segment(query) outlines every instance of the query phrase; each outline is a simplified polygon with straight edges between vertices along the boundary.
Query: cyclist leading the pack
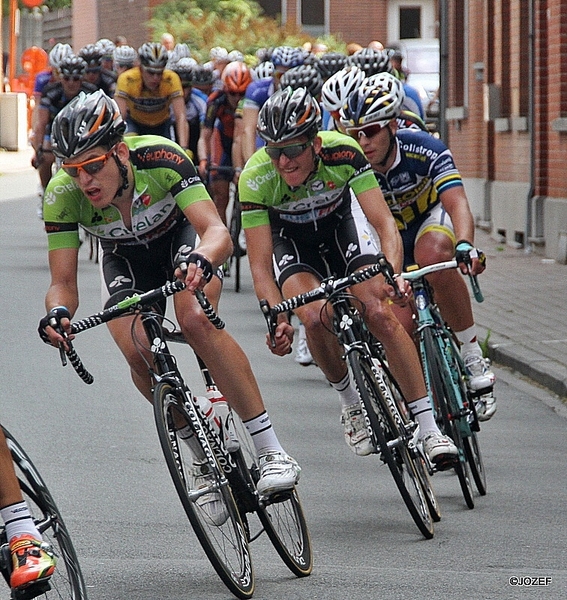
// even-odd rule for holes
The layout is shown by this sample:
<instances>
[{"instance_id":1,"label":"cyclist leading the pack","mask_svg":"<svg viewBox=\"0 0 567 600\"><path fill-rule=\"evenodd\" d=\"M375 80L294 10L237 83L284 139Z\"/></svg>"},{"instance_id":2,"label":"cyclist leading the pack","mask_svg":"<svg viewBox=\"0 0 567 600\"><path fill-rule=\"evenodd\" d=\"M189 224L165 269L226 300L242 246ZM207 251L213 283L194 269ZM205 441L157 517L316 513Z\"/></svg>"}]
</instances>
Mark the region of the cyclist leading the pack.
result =
<instances>
[{"instance_id":1,"label":"cyclist leading the pack","mask_svg":"<svg viewBox=\"0 0 567 600\"><path fill-rule=\"evenodd\" d=\"M444 143L425 132L412 129L400 130L397 122L403 103L404 91L399 79L383 73L377 85L365 85L352 94L341 111L341 122L347 134L358 141L373 168L387 203L394 216L403 240L405 266L416 263L423 266L456 258L461 263L466 258L471 260L471 272L476 275L485 269L474 246L474 221L462 181L450 151ZM428 278L434 289L436 300L444 317L455 333L461 345L461 351L468 375L468 387L478 396L477 411L480 420L489 420L496 410L493 388L495 378L488 361L483 358L477 335L470 298L465 281L459 272L453 269L431 274ZM407 307L405 316L399 315L409 331L413 328L410 311ZM461 271L466 272L465 264L461 264Z\"/></svg>"},{"instance_id":2,"label":"cyclist leading the pack","mask_svg":"<svg viewBox=\"0 0 567 600\"><path fill-rule=\"evenodd\" d=\"M293 90L288 87L275 93L262 107L258 121L258 133L268 145L257 151L248 162L240 177L239 188L248 252L256 295L272 304L315 288L327 274L326 264L333 275L342 276L375 262L379 249L368 228L368 220L379 234L381 249L399 272L402 261L401 239L371 169L358 144L340 133L327 131L320 132L321 115L318 103L303 87ZM433 415L416 349L410 337L392 311L390 303L396 294L381 276L352 287L352 291L365 305L365 319L373 333L383 343L394 375L400 383L412 414L418 423L425 450L432 461L438 465L451 463L457 452L454 444L439 431ZM356 455L367 455L373 451L356 389L351 381L337 340L321 317L321 303L314 302L294 311L306 329L309 346L315 361L340 397L346 442ZM280 315L276 331L276 346L270 350L281 357L291 352L294 330L286 315ZM400 281L400 288L407 290L406 282Z\"/></svg>"},{"instance_id":3,"label":"cyclist leading the pack","mask_svg":"<svg viewBox=\"0 0 567 600\"><path fill-rule=\"evenodd\" d=\"M178 263L188 264L185 280L187 290L174 295L174 307L181 330L190 345L205 363L221 391L250 431L259 455L261 476L258 486L259 492L268 494L281 489L290 489L297 481L300 469L295 461L284 452L273 430L248 360L241 348L226 330L217 330L207 319L192 292L209 281L206 290L213 300L219 296L221 285L217 270L229 257L232 250L230 236L188 156L177 144L158 136L123 137L125 125L116 103L101 91L88 95L81 94L58 115L53 126L54 151L62 161L62 167L46 190L44 206L51 278L45 301L47 315L40 322L39 332L43 340L56 346L65 339L48 325L51 316L68 332L79 302L77 275L80 226L100 240L103 303L111 294L132 288L148 291L172 279ZM152 400L151 385L147 364L151 364L151 356L142 357L132 339L132 317L111 321L108 325L111 335L128 362L134 384L147 399ZM143 339L145 334L140 326L137 337Z\"/></svg>"}]
</instances>

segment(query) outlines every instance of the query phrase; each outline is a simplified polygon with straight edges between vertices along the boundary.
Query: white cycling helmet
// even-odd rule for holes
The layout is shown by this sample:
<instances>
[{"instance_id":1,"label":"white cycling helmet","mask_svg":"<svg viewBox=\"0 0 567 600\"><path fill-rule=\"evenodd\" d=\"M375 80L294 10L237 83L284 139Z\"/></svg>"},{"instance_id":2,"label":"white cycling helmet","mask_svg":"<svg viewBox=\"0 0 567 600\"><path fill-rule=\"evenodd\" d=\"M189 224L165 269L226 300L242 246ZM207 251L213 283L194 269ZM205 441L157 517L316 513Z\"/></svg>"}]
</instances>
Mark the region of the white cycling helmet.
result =
<instances>
[{"instance_id":1,"label":"white cycling helmet","mask_svg":"<svg viewBox=\"0 0 567 600\"><path fill-rule=\"evenodd\" d=\"M321 93L321 104L328 112L340 110L347 100L351 93L356 92L366 79L366 76L363 70L356 66L351 65L342 69L327 79L323 85Z\"/></svg>"},{"instance_id":2,"label":"white cycling helmet","mask_svg":"<svg viewBox=\"0 0 567 600\"><path fill-rule=\"evenodd\" d=\"M51 50L49 54L49 63L53 69L58 69L62 61L69 56L73 54L73 50L69 44L57 43Z\"/></svg>"},{"instance_id":3,"label":"white cycling helmet","mask_svg":"<svg viewBox=\"0 0 567 600\"><path fill-rule=\"evenodd\" d=\"M126 67L133 67L137 59L138 55L136 51L133 47L126 45L116 46L113 53L113 61L116 66Z\"/></svg>"},{"instance_id":4,"label":"white cycling helmet","mask_svg":"<svg viewBox=\"0 0 567 600\"><path fill-rule=\"evenodd\" d=\"M275 67L271 61L264 61L257 65L253 70L254 75L257 79L261 79L271 77L275 71Z\"/></svg>"},{"instance_id":5,"label":"white cycling helmet","mask_svg":"<svg viewBox=\"0 0 567 600\"><path fill-rule=\"evenodd\" d=\"M209 55L210 59L214 61L215 60L228 60L228 50L223 47L217 46L210 49Z\"/></svg>"},{"instance_id":6,"label":"white cycling helmet","mask_svg":"<svg viewBox=\"0 0 567 600\"><path fill-rule=\"evenodd\" d=\"M340 115L341 124L346 127L361 127L369 123L388 122L398 117L401 111L405 96L402 82L392 75L386 72L376 76L373 84L368 85L368 81L356 92L350 95L347 101L341 110Z\"/></svg>"}]
</instances>

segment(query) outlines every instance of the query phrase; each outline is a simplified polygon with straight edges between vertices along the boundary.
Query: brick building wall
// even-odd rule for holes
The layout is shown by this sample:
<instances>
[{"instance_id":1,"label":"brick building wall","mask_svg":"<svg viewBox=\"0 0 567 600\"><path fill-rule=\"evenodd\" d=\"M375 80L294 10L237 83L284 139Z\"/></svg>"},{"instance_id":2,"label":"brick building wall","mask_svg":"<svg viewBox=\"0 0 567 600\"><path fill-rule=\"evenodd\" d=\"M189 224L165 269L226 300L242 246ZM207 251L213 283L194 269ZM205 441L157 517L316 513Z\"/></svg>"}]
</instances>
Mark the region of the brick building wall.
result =
<instances>
[{"instance_id":1,"label":"brick building wall","mask_svg":"<svg viewBox=\"0 0 567 600\"><path fill-rule=\"evenodd\" d=\"M99 27L100 37L115 40L117 35L125 36L129 44L136 49L149 40L149 33L146 24L150 17L150 8L151 0L98 0L99 8ZM117 1L120 5L117 10Z\"/></svg>"},{"instance_id":2,"label":"brick building wall","mask_svg":"<svg viewBox=\"0 0 567 600\"><path fill-rule=\"evenodd\" d=\"M375 0L363 3L358 2L330 0L330 29L331 33L338 36L346 43L354 42L366 47L371 40L377 40L386 43L388 39L387 22L388 0Z\"/></svg>"}]
</instances>

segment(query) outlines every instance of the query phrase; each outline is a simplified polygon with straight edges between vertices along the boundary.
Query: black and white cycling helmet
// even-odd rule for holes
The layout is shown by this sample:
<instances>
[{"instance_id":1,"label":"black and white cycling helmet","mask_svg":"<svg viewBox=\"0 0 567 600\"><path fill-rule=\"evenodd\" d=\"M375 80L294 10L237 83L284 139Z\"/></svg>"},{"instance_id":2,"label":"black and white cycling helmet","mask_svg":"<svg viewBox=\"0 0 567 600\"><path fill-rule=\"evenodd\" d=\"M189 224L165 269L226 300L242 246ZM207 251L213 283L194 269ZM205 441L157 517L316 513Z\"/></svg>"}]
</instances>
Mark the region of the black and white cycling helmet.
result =
<instances>
[{"instance_id":1,"label":"black and white cycling helmet","mask_svg":"<svg viewBox=\"0 0 567 600\"><path fill-rule=\"evenodd\" d=\"M253 72L256 79L261 79L271 77L275 71L275 67L271 61L264 61L259 64L253 68Z\"/></svg>"},{"instance_id":2,"label":"black and white cycling helmet","mask_svg":"<svg viewBox=\"0 0 567 600\"><path fill-rule=\"evenodd\" d=\"M87 44L79 50L78 56L82 58L87 64L87 69L95 69L100 68L102 64L103 54L100 48L95 44Z\"/></svg>"},{"instance_id":3,"label":"black and white cycling helmet","mask_svg":"<svg viewBox=\"0 0 567 600\"><path fill-rule=\"evenodd\" d=\"M341 124L346 127L361 127L369 123L388 122L399 117L405 97L402 82L390 74L382 74L379 84L370 85L366 84L350 96L340 112Z\"/></svg>"},{"instance_id":4,"label":"black and white cycling helmet","mask_svg":"<svg viewBox=\"0 0 567 600\"><path fill-rule=\"evenodd\" d=\"M58 69L62 61L67 57L73 54L72 48L69 44L57 43L51 50L49 53L49 63L53 69Z\"/></svg>"},{"instance_id":5,"label":"black and white cycling helmet","mask_svg":"<svg viewBox=\"0 0 567 600\"><path fill-rule=\"evenodd\" d=\"M138 57L136 50L132 47L127 45L124 45L115 47L113 54L113 61L115 65L123 67L133 67Z\"/></svg>"},{"instance_id":6,"label":"black and white cycling helmet","mask_svg":"<svg viewBox=\"0 0 567 600\"><path fill-rule=\"evenodd\" d=\"M141 65L147 68L156 69L156 70L165 68L169 58L168 50L159 42L147 42L138 49L139 60Z\"/></svg>"},{"instance_id":7,"label":"black and white cycling helmet","mask_svg":"<svg viewBox=\"0 0 567 600\"><path fill-rule=\"evenodd\" d=\"M86 62L80 57L73 54L70 54L62 60L59 66L59 71L62 76L83 76L86 70L87 66Z\"/></svg>"},{"instance_id":8,"label":"black and white cycling helmet","mask_svg":"<svg viewBox=\"0 0 567 600\"><path fill-rule=\"evenodd\" d=\"M306 88L311 95L311 96L316 97L320 94L323 83L321 76L318 70L315 66L305 64L290 69L283 74L280 80L280 87L283 88L289 86L294 89L302 87Z\"/></svg>"},{"instance_id":9,"label":"black and white cycling helmet","mask_svg":"<svg viewBox=\"0 0 567 600\"><path fill-rule=\"evenodd\" d=\"M327 52L320 56L316 64L317 67L324 81L345 67L348 59L346 55L338 52Z\"/></svg>"},{"instance_id":10,"label":"black and white cycling helmet","mask_svg":"<svg viewBox=\"0 0 567 600\"><path fill-rule=\"evenodd\" d=\"M258 116L257 130L260 137L267 142L278 143L304 136L312 140L318 133L322 121L320 108L318 103L305 88L298 88L294 90L290 87L286 87L275 92L263 105Z\"/></svg>"},{"instance_id":11,"label":"black and white cycling helmet","mask_svg":"<svg viewBox=\"0 0 567 600\"><path fill-rule=\"evenodd\" d=\"M190 57L185 57L180 59L175 63L171 66L171 70L178 74L182 83L187 84L193 83L194 71L198 64L194 58Z\"/></svg>"},{"instance_id":12,"label":"black and white cycling helmet","mask_svg":"<svg viewBox=\"0 0 567 600\"><path fill-rule=\"evenodd\" d=\"M110 39L106 38L101 38L95 44L98 48L102 54L104 58L113 58L114 50L116 46Z\"/></svg>"},{"instance_id":13,"label":"black and white cycling helmet","mask_svg":"<svg viewBox=\"0 0 567 600\"><path fill-rule=\"evenodd\" d=\"M271 56L271 61L275 67L282 66L282 67L291 68L301 65L304 61L304 53L302 49L288 46L279 46L274 49Z\"/></svg>"},{"instance_id":14,"label":"black and white cycling helmet","mask_svg":"<svg viewBox=\"0 0 567 600\"><path fill-rule=\"evenodd\" d=\"M365 72L367 77L383 72L391 72L392 68L390 62L388 52L374 50L370 48L364 48L348 58L348 63L359 67Z\"/></svg>"},{"instance_id":15,"label":"black and white cycling helmet","mask_svg":"<svg viewBox=\"0 0 567 600\"><path fill-rule=\"evenodd\" d=\"M208 67L204 65L197 64L193 70L193 85L202 85L204 86L213 84L214 79L214 74L212 68Z\"/></svg>"},{"instance_id":16,"label":"black and white cycling helmet","mask_svg":"<svg viewBox=\"0 0 567 600\"><path fill-rule=\"evenodd\" d=\"M210 60L215 61L215 60L228 61L228 51L225 47L217 46L212 48L211 48L209 52L209 56Z\"/></svg>"},{"instance_id":17,"label":"black and white cycling helmet","mask_svg":"<svg viewBox=\"0 0 567 600\"><path fill-rule=\"evenodd\" d=\"M349 65L328 78L322 86L321 99L322 106L329 112L340 110L352 93L356 91L362 86L366 79L366 74L358 67L354 65Z\"/></svg>"},{"instance_id":18,"label":"black and white cycling helmet","mask_svg":"<svg viewBox=\"0 0 567 600\"><path fill-rule=\"evenodd\" d=\"M52 125L52 141L54 154L62 159L68 159L101 145L110 148L122 139L126 126L116 102L110 98L100 89L90 94L81 92L66 105L56 116Z\"/></svg>"}]
</instances>

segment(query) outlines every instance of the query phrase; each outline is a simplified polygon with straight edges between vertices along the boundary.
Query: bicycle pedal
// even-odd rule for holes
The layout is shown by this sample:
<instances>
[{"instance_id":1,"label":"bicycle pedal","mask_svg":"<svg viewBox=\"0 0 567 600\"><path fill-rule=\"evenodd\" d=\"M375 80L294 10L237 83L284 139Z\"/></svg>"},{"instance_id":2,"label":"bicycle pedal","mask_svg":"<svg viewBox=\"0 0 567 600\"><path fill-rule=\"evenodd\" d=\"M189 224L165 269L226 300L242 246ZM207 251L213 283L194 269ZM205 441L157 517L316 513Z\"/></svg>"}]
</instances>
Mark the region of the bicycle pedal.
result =
<instances>
[{"instance_id":1,"label":"bicycle pedal","mask_svg":"<svg viewBox=\"0 0 567 600\"><path fill-rule=\"evenodd\" d=\"M448 456L442 457L439 461L434 463L435 471L445 471L454 468L459 461L458 457L454 456Z\"/></svg>"},{"instance_id":2,"label":"bicycle pedal","mask_svg":"<svg viewBox=\"0 0 567 600\"><path fill-rule=\"evenodd\" d=\"M11 598L14 600L30 600L39 596L46 593L51 590L51 586L49 580L40 581L34 582L30 584L24 588L12 590Z\"/></svg>"}]
</instances>

